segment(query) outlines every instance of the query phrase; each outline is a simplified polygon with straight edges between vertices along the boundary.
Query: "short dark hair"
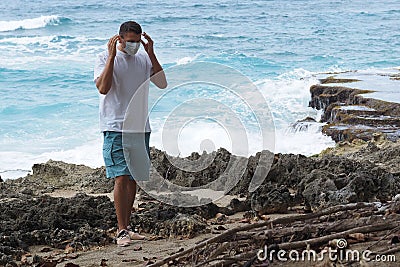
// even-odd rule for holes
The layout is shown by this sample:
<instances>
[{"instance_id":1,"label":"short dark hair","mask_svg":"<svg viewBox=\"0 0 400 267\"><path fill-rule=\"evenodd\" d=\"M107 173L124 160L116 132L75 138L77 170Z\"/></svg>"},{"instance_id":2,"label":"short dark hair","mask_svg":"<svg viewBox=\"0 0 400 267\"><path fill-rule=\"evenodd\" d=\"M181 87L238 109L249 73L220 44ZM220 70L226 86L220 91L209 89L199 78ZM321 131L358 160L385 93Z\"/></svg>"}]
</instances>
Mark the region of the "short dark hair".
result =
<instances>
[{"instance_id":1,"label":"short dark hair","mask_svg":"<svg viewBox=\"0 0 400 267\"><path fill-rule=\"evenodd\" d=\"M133 32L137 34L141 34L142 33L142 29L140 25L137 22L133 21L129 21L122 23L120 27L119 34L121 36L122 36L126 33L131 32Z\"/></svg>"}]
</instances>

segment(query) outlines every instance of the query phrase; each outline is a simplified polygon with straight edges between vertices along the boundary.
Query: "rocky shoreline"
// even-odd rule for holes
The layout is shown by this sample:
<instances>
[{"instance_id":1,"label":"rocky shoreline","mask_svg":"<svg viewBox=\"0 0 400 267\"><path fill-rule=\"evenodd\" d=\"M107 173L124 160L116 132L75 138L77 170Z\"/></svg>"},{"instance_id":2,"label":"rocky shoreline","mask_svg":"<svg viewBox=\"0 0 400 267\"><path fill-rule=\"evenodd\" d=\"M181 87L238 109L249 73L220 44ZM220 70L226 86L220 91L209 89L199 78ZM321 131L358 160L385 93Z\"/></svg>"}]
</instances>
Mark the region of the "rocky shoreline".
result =
<instances>
[{"instance_id":1,"label":"rocky shoreline","mask_svg":"<svg viewBox=\"0 0 400 267\"><path fill-rule=\"evenodd\" d=\"M400 103L394 103L368 97L370 93L375 92L372 90L362 90L345 86L342 84L351 84L361 81L356 79L336 78L332 76L321 80L321 84L310 87L311 97L310 106L318 110L323 110L323 115L320 121L328 124L323 128L323 132L337 142L343 141L347 141L351 142L357 139L365 141L369 141L378 135L384 135L388 140L395 141L400 138Z\"/></svg>"},{"instance_id":2,"label":"rocky shoreline","mask_svg":"<svg viewBox=\"0 0 400 267\"><path fill-rule=\"evenodd\" d=\"M189 238L224 230L230 222L249 224L265 220L276 213L292 215L317 213L330 207L348 205L352 203L395 203L391 206L400 204L400 131L400 104L363 97L366 90L337 86L338 83L350 83L358 80L328 78L310 89L312 97L310 106L324 111L321 121L327 123L322 131L338 142L337 146L312 157L292 154L275 154L271 169L263 183L256 191L249 193L248 186L257 166L258 159L265 151L260 152L248 159L246 171L237 185L229 192L230 198L226 204L211 204L194 208L180 208L158 202L139 190L139 204L132 216L132 227L150 236L150 240ZM65 255L113 243L116 221L113 204L107 194L113 191L113 183L106 178L104 168L93 169L85 166L55 161L34 165L32 174L22 178L0 182L0 266L55 266L68 261ZM208 159L211 155L214 159L207 169L194 173L181 171L170 164L165 153L153 147L151 151L152 163L160 174L176 184L191 187L208 183L223 172L229 159L237 157L223 148L209 155L193 153L188 159L195 160ZM64 251L64 256L52 257L29 253L30 246L43 245ZM71 197L54 197L53 193L68 190L79 193ZM398 214L387 219L388 224L393 223L399 225L399 209L391 208L392 213ZM150 259L142 259L137 264L155 263ZM400 236L399 229L386 237ZM98 262L90 266L112 266ZM185 263L171 262L184 267ZM324 235L317 231L316 235Z\"/></svg>"}]
</instances>

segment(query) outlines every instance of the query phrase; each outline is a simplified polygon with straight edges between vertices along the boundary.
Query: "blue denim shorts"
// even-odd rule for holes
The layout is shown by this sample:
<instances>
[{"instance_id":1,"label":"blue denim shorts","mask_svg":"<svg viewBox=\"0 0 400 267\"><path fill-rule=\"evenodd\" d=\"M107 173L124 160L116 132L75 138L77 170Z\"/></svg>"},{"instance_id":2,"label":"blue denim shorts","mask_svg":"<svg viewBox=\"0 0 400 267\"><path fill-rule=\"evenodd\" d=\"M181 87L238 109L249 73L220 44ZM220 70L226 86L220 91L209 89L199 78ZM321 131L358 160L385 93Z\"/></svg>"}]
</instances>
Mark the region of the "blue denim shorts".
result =
<instances>
[{"instance_id":1,"label":"blue denim shorts","mask_svg":"<svg viewBox=\"0 0 400 267\"><path fill-rule=\"evenodd\" d=\"M103 150L103 156L106 168L106 174L107 178L114 178L120 176L129 175L131 180L135 179L131 174L128 167L125 159L123 146L122 141L122 132L105 131L103 133L104 137ZM150 132L144 133L145 145L148 155L148 157L150 153L149 146Z\"/></svg>"}]
</instances>

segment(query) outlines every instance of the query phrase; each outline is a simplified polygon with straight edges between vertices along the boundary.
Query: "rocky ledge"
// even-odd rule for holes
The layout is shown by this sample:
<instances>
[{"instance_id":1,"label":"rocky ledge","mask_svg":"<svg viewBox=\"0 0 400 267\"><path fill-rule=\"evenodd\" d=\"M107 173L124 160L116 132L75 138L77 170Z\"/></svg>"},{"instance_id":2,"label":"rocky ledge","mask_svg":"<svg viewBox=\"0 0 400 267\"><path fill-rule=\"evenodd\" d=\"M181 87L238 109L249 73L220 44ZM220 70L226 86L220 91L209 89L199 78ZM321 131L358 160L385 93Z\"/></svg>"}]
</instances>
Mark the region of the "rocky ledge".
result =
<instances>
[{"instance_id":1,"label":"rocky ledge","mask_svg":"<svg viewBox=\"0 0 400 267\"><path fill-rule=\"evenodd\" d=\"M327 123L323 128L323 132L337 142L344 141L352 141L356 139L367 141L371 140L374 136L383 134L388 139L394 141L400 137L400 103L390 102L392 99L375 99L373 93L381 91L385 91L385 86L389 86L388 93L389 98L393 94L400 94L400 85L397 74L387 75L369 75L376 76L378 81L387 78L374 88L368 89L363 85L362 77L359 79L340 78L333 76L327 78L321 79L321 84L315 85L310 88L312 98L309 105L314 108L319 110L323 110L321 121ZM349 86L343 86L344 83L349 84ZM358 74L353 74L356 78Z\"/></svg>"}]
</instances>

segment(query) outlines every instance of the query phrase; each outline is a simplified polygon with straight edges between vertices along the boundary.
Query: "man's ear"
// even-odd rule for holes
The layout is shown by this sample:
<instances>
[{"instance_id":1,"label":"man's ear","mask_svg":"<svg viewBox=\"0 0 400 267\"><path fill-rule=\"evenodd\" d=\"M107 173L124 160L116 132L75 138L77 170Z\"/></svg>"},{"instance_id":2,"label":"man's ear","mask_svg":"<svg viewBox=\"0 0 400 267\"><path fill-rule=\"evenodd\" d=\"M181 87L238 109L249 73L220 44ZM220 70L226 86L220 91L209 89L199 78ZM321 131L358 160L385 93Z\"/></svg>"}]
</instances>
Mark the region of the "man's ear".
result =
<instances>
[{"instance_id":1,"label":"man's ear","mask_svg":"<svg viewBox=\"0 0 400 267\"><path fill-rule=\"evenodd\" d=\"M125 48L126 46L126 41L124 40L122 35L119 35L120 38L119 39L120 45L121 43L122 48Z\"/></svg>"}]
</instances>

